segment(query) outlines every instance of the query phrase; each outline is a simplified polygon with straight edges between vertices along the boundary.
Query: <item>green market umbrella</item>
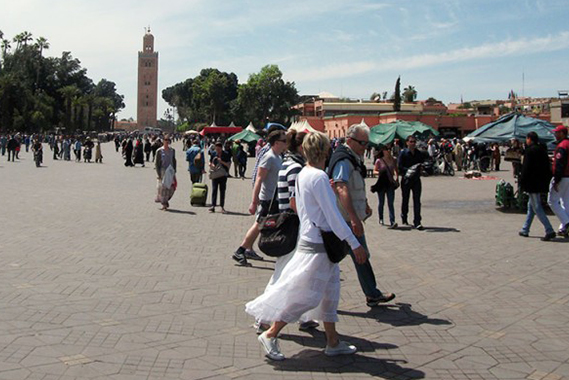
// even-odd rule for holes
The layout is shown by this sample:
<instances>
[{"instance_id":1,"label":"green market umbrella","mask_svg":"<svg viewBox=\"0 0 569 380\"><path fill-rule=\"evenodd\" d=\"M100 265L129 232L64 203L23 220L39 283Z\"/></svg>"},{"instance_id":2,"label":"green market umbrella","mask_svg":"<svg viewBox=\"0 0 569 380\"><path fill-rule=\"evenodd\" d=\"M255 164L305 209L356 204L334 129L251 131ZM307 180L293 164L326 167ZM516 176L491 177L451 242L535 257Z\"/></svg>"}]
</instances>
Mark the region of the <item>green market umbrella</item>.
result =
<instances>
[{"instance_id":1,"label":"green market umbrella","mask_svg":"<svg viewBox=\"0 0 569 380\"><path fill-rule=\"evenodd\" d=\"M413 135L421 139L425 139L432 135L436 136L439 135L438 131L423 123L415 121L410 122L399 120L392 123L380 124L371 128L370 133L370 145L377 147L381 145L386 145L392 142L396 138L403 140L407 139L407 137Z\"/></svg>"},{"instance_id":2,"label":"green market umbrella","mask_svg":"<svg viewBox=\"0 0 569 380\"><path fill-rule=\"evenodd\" d=\"M539 137L540 142L547 144L553 142L555 138L552 131L556 126L546 121L514 113L510 113L491 123L485 125L469 134L465 139L471 139L477 142L489 143L500 142L504 142L513 139L524 141L529 132L536 132Z\"/></svg>"},{"instance_id":3,"label":"green market umbrella","mask_svg":"<svg viewBox=\"0 0 569 380\"><path fill-rule=\"evenodd\" d=\"M229 136L228 140L233 141L239 140L247 143L256 142L261 138L260 136L246 129L230 137Z\"/></svg>"}]
</instances>

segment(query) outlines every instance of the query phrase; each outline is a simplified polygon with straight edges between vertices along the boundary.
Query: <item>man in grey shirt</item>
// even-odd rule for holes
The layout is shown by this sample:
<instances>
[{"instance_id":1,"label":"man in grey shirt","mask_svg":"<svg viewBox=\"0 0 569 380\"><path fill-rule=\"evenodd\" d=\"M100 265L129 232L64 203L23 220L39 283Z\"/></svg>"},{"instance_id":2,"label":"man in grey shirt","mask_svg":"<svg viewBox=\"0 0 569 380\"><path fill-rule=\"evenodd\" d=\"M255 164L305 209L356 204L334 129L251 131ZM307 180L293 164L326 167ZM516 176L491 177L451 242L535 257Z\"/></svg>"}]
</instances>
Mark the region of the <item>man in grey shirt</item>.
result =
<instances>
[{"instance_id":1,"label":"man in grey shirt","mask_svg":"<svg viewBox=\"0 0 569 380\"><path fill-rule=\"evenodd\" d=\"M259 163L257 175L253 189L252 200L249 210L249 214L256 214L256 219L254 223L247 232L243 241L232 257L240 266L248 266L247 257L251 259L262 260L252 249L254 243L259 234L259 224L262 218L270 214L278 212L278 201L275 196L278 180L278 173L282 165L282 161L281 154L286 150L286 137L284 131L280 130L269 133L268 142L272 148L264 155Z\"/></svg>"}]
</instances>

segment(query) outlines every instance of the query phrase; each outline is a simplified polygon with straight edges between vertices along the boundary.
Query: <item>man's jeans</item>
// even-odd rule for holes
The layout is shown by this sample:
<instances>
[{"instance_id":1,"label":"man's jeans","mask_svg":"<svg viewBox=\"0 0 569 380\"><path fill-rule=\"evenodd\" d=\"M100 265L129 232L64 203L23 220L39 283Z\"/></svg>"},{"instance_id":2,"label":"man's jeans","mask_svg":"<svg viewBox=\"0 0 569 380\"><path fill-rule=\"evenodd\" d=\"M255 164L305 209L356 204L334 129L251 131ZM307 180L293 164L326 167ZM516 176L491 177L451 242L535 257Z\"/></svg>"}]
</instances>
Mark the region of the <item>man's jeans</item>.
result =
<instances>
[{"instance_id":1,"label":"man's jeans","mask_svg":"<svg viewBox=\"0 0 569 380\"><path fill-rule=\"evenodd\" d=\"M526 220L522 228L521 232L529 233L531 225L535 215L536 215L545 228L545 233L550 234L554 232L554 231L549 221L541 204L541 198L539 193L528 193L529 197L528 204L528 208Z\"/></svg>"},{"instance_id":2,"label":"man's jeans","mask_svg":"<svg viewBox=\"0 0 569 380\"><path fill-rule=\"evenodd\" d=\"M360 237L356 236L358 240L362 246L365 250L368 260L363 264L358 264L355 259L353 252L350 247L349 253L353 261L358 275L358 279L363 292L367 296L365 297L373 298L382 296L382 292L378 290L374 273L369 260L370 256L365 237L365 234Z\"/></svg>"},{"instance_id":3,"label":"man's jeans","mask_svg":"<svg viewBox=\"0 0 569 380\"><path fill-rule=\"evenodd\" d=\"M569 178L563 177L559 183L558 187L558 191L553 190L553 185L554 179L551 180L550 187L548 202L552 210L559 219L561 223L561 229L569 223Z\"/></svg>"},{"instance_id":4,"label":"man's jeans","mask_svg":"<svg viewBox=\"0 0 569 380\"><path fill-rule=\"evenodd\" d=\"M394 224L395 222L394 200L395 196L395 190L391 185L386 188L378 191L379 203L378 209L379 219L383 221L385 198L387 196L387 201L389 212L389 220L390 224Z\"/></svg>"},{"instance_id":5,"label":"man's jeans","mask_svg":"<svg viewBox=\"0 0 569 380\"><path fill-rule=\"evenodd\" d=\"M409 203L410 193L412 190L413 194L413 208L414 218L413 223L416 227L421 224L421 200L422 184L420 180L416 180L411 186L401 184L402 193L401 216L404 223L408 222Z\"/></svg>"}]
</instances>

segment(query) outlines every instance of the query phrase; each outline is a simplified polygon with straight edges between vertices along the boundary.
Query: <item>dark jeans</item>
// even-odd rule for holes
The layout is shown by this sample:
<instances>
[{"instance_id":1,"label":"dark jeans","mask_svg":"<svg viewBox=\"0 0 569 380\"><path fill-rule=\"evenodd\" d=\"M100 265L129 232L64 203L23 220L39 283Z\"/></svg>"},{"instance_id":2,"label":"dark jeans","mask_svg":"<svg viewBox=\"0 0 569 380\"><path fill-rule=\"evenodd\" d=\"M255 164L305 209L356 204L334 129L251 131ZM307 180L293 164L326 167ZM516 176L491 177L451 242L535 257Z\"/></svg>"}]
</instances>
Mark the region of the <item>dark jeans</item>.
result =
<instances>
[{"instance_id":1,"label":"dark jeans","mask_svg":"<svg viewBox=\"0 0 569 380\"><path fill-rule=\"evenodd\" d=\"M389 220L390 224L394 224L395 222L394 200L395 196L395 189L390 186L379 190L378 193L379 203L378 210L379 220L383 221L385 199L387 196L387 201L389 212Z\"/></svg>"},{"instance_id":2,"label":"dark jeans","mask_svg":"<svg viewBox=\"0 0 569 380\"><path fill-rule=\"evenodd\" d=\"M191 173L190 171L190 176L192 184L199 183L200 183L202 178L202 174L201 172L195 173Z\"/></svg>"},{"instance_id":3,"label":"dark jeans","mask_svg":"<svg viewBox=\"0 0 569 380\"><path fill-rule=\"evenodd\" d=\"M358 264L355 259L353 252L350 247L349 253L354 263L357 273L359 282L362 290L366 297L373 298L382 296L382 292L377 289L376 279L369 259L370 255L366 242L365 235L357 238L360 243L365 250L368 260L363 264Z\"/></svg>"},{"instance_id":4,"label":"dark jeans","mask_svg":"<svg viewBox=\"0 0 569 380\"><path fill-rule=\"evenodd\" d=\"M16 155L16 152L13 150L8 150L8 161L10 161L10 157L12 157L12 158L13 163Z\"/></svg>"},{"instance_id":5,"label":"dark jeans","mask_svg":"<svg viewBox=\"0 0 569 380\"><path fill-rule=\"evenodd\" d=\"M225 200L225 196L227 180L227 177L219 177L221 178L213 179L212 182L212 207L215 207L217 202L217 198L218 186L220 190L220 205L223 209L224 208Z\"/></svg>"},{"instance_id":6,"label":"dark jeans","mask_svg":"<svg viewBox=\"0 0 569 380\"><path fill-rule=\"evenodd\" d=\"M420 201L422 189L422 185L420 180L416 180L411 186L403 184L401 187L402 191L402 195L401 216L404 223L408 222L409 203L410 193L412 190L413 194L413 206L414 216L413 223L416 227L421 224L421 201Z\"/></svg>"},{"instance_id":7,"label":"dark jeans","mask_svg":"<svg viewBox=\"0 0 569 380\"><path fill-rule=\"evenodd\" d=\"M245 178L246 166L244 165L239 165L239 175L241 178Z\"/></svg>"},{"instance_id":8,"label":"dark jeans","mask_svg":"<svg viewBox=\"0 0 569 380\"><path fill-rule=\"evenodd\" d=\"M149 163L150 157L151 152L150 151L146 151L148 152L145 152L146 160L147 163L148 161Z\"/></svg>"}]
</instances>

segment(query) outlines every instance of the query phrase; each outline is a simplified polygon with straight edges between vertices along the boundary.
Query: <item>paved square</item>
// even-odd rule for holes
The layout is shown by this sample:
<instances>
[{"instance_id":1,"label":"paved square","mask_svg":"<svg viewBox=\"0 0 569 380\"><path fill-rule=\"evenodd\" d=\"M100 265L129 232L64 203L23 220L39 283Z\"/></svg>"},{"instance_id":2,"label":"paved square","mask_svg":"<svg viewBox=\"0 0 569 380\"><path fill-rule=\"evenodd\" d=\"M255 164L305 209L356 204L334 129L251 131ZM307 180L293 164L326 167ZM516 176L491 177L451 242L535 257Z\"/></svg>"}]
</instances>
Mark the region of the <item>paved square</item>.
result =
<instances>
[{"instance_id":1,"label":"paved square","mask_svg":"<svg viewBox=\"0 0 569 380\"><path fill-rule=\"evenodd\" d=\"M113 144L103 144L104 164L52 161L47 145L44 168L35 168L31 153L21 153L21 162L6 163L7 156L0 157L0 374L1 380L30 379L359 379L374 377L400 379L517 379L550 380L569 378L569 241L560 239L545 244L538 239L545 233L536 219L529 238L517 237L525 215L496 211L493 200L496 181L478 181L441 177L423 179L424 232L407 229L390 230L377 224L377 213L366 223L366 234L380 288L398 294L393 305L371 309L366 306L350 259L342 261L342 288L338 328L343 337L360 348L355 356L330 359L323 355L324 339L322 328L310 334L288 325L280 342L287 360L278 364L266 361L243 305L261 293L273 271L274 261L254 262L254 268L237 268L229 257L254 219L246 214L251 190L250 180L229 179L226 206L232 213L226 216L189 205L189 179L180 143L176 143L179 187L171 202L172 211L163 213L154 202L156 184L153 166L125 168ZM495 174L511 181L510 170ZM370 193L372 208L376 209L377 199ZM396 196L396 209L400 201L399 191Z\"/></svg>"}]
</instances>

